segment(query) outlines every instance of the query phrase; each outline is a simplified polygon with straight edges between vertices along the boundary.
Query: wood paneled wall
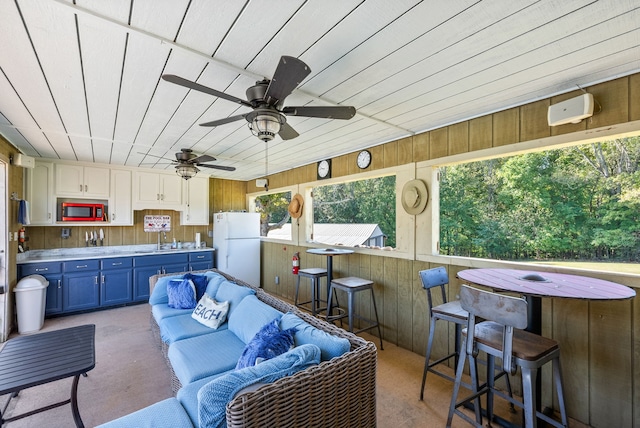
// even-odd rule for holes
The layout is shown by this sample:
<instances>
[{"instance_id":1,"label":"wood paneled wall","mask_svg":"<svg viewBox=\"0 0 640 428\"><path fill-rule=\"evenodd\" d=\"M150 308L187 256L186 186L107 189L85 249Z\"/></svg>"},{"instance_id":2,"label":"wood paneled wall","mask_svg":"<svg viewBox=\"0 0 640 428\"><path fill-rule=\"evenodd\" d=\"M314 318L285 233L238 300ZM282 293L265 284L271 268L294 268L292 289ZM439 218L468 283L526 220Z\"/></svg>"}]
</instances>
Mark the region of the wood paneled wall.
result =
<instances>
[{"instance_id":1,"label":"wood paneled wall","mask_svg":"<svg viewBox=\"0 0 640 428\"><path fill-rule=\"evenodd\" d=\"M575 300L543 300L543 334L561 342L566 398L570 417L595 427L640 427L640 298L624 301L595 302ZM549 127L546 118L548 106L581 94L576 91L387 143L369 149L374 157L369 170L380 169L560 135L640 120L640 73L586 88L601 106L601 111L581 123ZM347 256L334 257L334 271L337 276L358 276L373 279L384 339L424 356L429 325L426 297L418 276L418 271L445 264L448 270L450 281L448 294L455 297L461 284L456 277L457 272L468 267L500 267L498 262L456 259L452 258L429 262L355 253ZM294 252L301 252L301 267L326 266L324 257L305 253L307 247L268 242L262 242L262 286L271 293L293 301L295 278L291 273L291 259ZM269 176L270 188L316 181L316 164L311 164ZM357 173L356 152L332 158L332 177L339 177ZM444 355L453 349L453 329L444 324L438 326L433 359ZM635 275L597 274L592 275L640 289L640 279ZM555 398L551 395L550 374L546 371L543 383L545 405L553 405ZM359 311L372 315L372 308L367 299L359 299ZM254 181L249 181L246 188L247 193L259 192ZM421 230L416 230L415 237L420 236ZM277 275L280 283L274 283Z\"/></svg>"}]
</instances>

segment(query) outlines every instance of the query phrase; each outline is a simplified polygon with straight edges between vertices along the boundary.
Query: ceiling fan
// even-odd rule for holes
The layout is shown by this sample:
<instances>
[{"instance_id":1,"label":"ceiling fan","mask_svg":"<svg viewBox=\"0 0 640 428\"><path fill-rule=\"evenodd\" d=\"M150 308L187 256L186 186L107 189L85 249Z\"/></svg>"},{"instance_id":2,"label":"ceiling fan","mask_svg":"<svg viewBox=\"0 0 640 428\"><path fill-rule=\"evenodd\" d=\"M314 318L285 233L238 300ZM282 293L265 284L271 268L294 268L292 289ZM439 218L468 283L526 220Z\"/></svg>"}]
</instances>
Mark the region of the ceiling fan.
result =
<instances>
[{"instance_id":1,"label":"ceiling fan","mask_svg":"<svg viewBox=\"0 0 640 428\"><path fill-rule=\"evenodd\" d=\"M177 174L186 180L188 180L196 175L200 171L197 167L202 167L222 170L227 171L235 171L235 167L207 164L204 162L216 161L215 157L205 154L201 155L197 155L190 149L183 148L181 151L175 154L177 160L173 160L158 156L153 155L146 153L139 153L145 155L167 160L171 162L175 166Z\"/></svg>"},{"instance_id":2,"label":"ceiling fan","mask_svg":"<svg viewBox=\"0 0 640 428\"><path fill-rule=\"evenodd\" d=\"M217 126L244 119L248 122L252 133L265 142L272 140L277 133L283 140L292 139L300 135L286 121L286 116L295 116L349 120L356 114L356 108L349 106L283 106L285 98L310 74L311 70L303 61L291 56L282 56L271 80L265 78L246 90L247 101L171 74L162 75L163 80L212 95L251 108L251 112L224 118L200 124L202 126Z\"/></svg>"}]
</instances>

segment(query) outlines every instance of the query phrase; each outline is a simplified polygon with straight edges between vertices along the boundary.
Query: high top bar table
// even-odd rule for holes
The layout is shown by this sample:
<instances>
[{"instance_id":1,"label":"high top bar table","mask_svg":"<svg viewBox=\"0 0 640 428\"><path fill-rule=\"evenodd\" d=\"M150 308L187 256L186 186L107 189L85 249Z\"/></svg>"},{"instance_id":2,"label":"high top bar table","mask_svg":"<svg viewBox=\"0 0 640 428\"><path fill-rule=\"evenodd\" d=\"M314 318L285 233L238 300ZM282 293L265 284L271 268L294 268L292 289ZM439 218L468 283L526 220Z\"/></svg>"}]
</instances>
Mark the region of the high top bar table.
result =
<instances>
[{"instance_id":1,"label":"high top bar table","mask_svg":"<svg viewBox=\"0 0 640 428\"><path fill-rule=\"evenodd\" d=\"M0 395L11 394L0 415L0 427L5 423L65 405L70 403L75 424L80 428L84 427L78 410L77 397L77 388L80 375L84 375L95 367L95 325L89 324L64 329L30 335L21 336L10 339L0 351ZM4 419L3 414L7 408L11 399L17 396L21 390L69 377L74 377L72 385L70 399Z\"/></svg>"}]
</instances>

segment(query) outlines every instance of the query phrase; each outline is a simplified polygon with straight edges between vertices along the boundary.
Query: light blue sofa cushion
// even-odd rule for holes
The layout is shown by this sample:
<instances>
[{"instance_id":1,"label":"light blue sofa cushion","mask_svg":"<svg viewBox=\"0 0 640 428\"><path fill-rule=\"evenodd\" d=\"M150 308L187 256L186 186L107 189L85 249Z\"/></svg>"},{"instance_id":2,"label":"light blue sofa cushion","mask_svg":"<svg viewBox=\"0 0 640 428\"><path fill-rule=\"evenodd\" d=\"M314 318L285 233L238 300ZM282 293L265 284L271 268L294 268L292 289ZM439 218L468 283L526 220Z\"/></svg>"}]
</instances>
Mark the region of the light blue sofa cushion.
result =
<instances>
[{"instance_id":1,"label":"light blue sofa cushion","mask_svg":"<svg viewBox=\"0 0 640 428\"><path fill-rule=\"evenodd\" d=\"M252 295L244 298L238 305L233 313L228 319L229 330L236 334L240 340L247 344L253 339L255 335L262 327L275 319L280 319L282 313L271 306L259 300L257 296Z\"/></svg>"},{"instance_id":2,"label":"light blue sofa cushion","mask_svg":"<svg viewBox=\"0 0 640 428\"><path fill-rule=\"evenodd\" d=\"M228 280L225 277L216 272L206 272L205 274L209 279L207 287L205 292L210 296L214 297L219 289L221 283L222 283Z\"/></svg>"},{"instance_id":3,"label":"light blue sofa cushion","mask_svg":"<svg viewBox=\"0 0 640 428\"><path fill-rule=\"evenodd\" d=\"M327 361L343 354L350 350L350 343L346 338L342 338L332 335L309 324L291 312L288 312L281 317L280 322L280 328L284 330L291 328L296 328L294 335L294 342L297 347L303 344L315 344L320 348L322 361Z\"/></svg>"},{"instance_id":4,"label":"light blue sofa cushion","mask_svg":"<svg viewBox=\"0 0 640 428\"><path fill-rule=\"evenodd\" d=\"M188 313L176 316L166 318L160 321L159 325L161 338L163 342L170 344L176 341L224 330L226 330L228 325L227 323L222 324L215 330L204 325L192 318L191 313L194 310L190 310Z\"/></svg>"},{"instance_id":5,"label":"light blue sofa cushion","mask_svg":"<svg viewBox=\"0 0 640 428\"><path fill-rule=\"evenodd\" d=\"M171 397L147 407L119 418L98 426L100 428L159 428L164 427L168 428L183 427L195 427L186 411L175 397ZM193 421L197 423L197 416Z\"/></svg>"},{"instance_id":6,"label":"light blue sofa cushion","mask_svg":"<svg viewBox=\"0 0 640 428\"><path fill-rule=\"evenodd\" d=\"M229 308L229 312L227 316L230 318L242 300L247 296L255 294L255 290L247 287L238 285L227 280L226 280L220 284L215 296L208 293L211 296L213 296L216 301L221 302L228 301L230 305Z\"/></svg>"},{"instance_id":7,"label":"light blue sofa cushion","mask_svg":"<svg viewBox=\"0 0 640 428\"><path fill-rule=\"evenodd\" d=\"M197 424L198 420L198 402L197 395L200 388L215 379L229 372L227 371L198 380L181 387L176 396L194 424Z\"/></svg>"},{"instance_id":8,"label":"light blue sofa cushion","mask_svg":"<svg viewBox=\"0 0 640 428\"><path fill-rule=\"evenodd\" d=\"M224 372L234 368L244 349L245 345L235 334L228 330L225 330L177 341L171 344L168 351L168 357L174 372L182 385L216 374Z\"/></svg>"},{"instance_id":9,"label":"light blue sofa cushion","mask_svg":"<svg viewBox=\"0 0 640 428\"><path fill-rule=\"evenodd\" d=\"M303 345L283 354L259 364L230 372L211 381L201 388L197 394L199 406L198 419L200 428L211 428L226 427L226 406L239 390L258 382L268 383L273 382L283 377L292 375L320 362L320 349L314 345Z\"/></svg>"},{"instance_id":10,"label":"light blue sofa cushion","mask_svg":"<svg viewBox=\"0 0 640 428\"><path fill-rule=\"evenodd\" d=\"M166 303L162 304L156 304L152 306L152 314L158 325L160 325L160 322L164 319L170 317L187 314L191 314L194 309L177 309L169 307Z\"/></svg>"},{"instance_id":11,"label":"light blue sofa cushion","mask_svg":"<svg viewBox=\"0 0 640 428\"><path fill-rule=\"evenodd\" d=\"M158 279L150 296L149 300L149 304L153 305L162 304L168 304L167 284L173 279L182 279L182 274L178 275L173 275L162 277Z\"/></svg>"}]
</instances>

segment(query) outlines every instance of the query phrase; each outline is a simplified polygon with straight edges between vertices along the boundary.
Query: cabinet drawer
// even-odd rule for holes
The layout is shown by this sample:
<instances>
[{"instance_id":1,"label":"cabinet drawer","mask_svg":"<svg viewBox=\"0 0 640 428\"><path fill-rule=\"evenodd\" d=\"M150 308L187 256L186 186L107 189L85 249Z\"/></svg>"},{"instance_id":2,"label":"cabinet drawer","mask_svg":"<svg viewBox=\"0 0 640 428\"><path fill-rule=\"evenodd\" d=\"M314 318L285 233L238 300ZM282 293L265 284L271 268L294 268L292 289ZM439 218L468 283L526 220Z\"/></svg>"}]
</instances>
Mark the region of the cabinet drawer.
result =
<instances>
[{"instance_id":1,"label":"cabinet drawer","mask_svg":"<svg viewBox=\"0 0 640 428\"><path fill-rule=\"evenodd\" d=\"M145 266L159 266L175 264L188 264L188 253L177 253L175 254L166 254L158 255L140 256L134 258L134 267Z\"/></svg>"},{"instance_id":2,"label":"cabinet drawer","mask_svg":"<svg viewBox=\"0 0 640 428\"><path fill-rule=\"evenodd\" d=\"M79 260L64 262L63 265L63 269L65 273L77 272L88 271L93 271L97 272L100 268L100 260L96 259L90 260Z\"/></svg>"},{"instance_id":3,"label":"cabinet drawer","mask_svg":"<svg viewBox=\"0 0 640 428\"><path fill-rule=\"evenodd\" d=\"M21 278L29 275L36 274L44 275L58 273L62 272L62 262L48 262L46 263L41 263L25 264L19 265L19 277Z\"/></svg>"},{"instance_id":4,"label":"cabinet drawer","mask_svg":"<svg viewBox=\"0 0 640 428\"><path fill-rule=\"evenodd\" d=\"M213 261L213 251L203 251L201 252L195 252L189 253L189 262L209 262Z\"/></svg>"},{"instance_id":5,"label":"cabinet drawer","mask_svg":"<svg viewBox=\"0 0 640 428\"><path fill-rule=\"evenodd\" d=\"M101 270L116 269L122 269L131 268L133 265L133 257L120 257L118 258L113 258L103 259L101 262Z\"/></svg>"}]
</instances>

